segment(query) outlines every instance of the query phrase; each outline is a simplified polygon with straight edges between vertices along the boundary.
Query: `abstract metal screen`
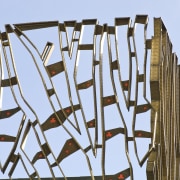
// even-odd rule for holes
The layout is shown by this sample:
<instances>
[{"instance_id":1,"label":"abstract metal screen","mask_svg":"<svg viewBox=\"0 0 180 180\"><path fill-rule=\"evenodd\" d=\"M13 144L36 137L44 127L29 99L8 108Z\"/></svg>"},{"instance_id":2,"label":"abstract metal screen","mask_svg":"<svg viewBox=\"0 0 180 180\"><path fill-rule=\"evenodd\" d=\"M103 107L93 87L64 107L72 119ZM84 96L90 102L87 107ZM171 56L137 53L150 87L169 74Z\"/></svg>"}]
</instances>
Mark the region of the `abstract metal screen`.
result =
<instances>
[{"instance_id":1,"label":"abstract metal screen","mask_svg":"<svg viewBox=\"0 0 180 180\"><path fill-rule=\"evenodd\" d=\"M17 178L32 179L96 179L109 180L142 179L141 171L137 171L137 167L145 166L147 180L179 179L180 156L179 135L179 68L177 56L172 51L172 46L166 29L161 18L154 18L154 28L152 38L147 38L148 15L137 15L133 24L130 18L115 18L114 25L101 24L95 19L82 20L82 22L72 21L59 22L59 21L28 23L9 25L5 25L5 32L0 33L1 48L0 71L0 96L1 100L0 119L0 180L5 177L11 179Z\"/></svg>"}]
</instances>

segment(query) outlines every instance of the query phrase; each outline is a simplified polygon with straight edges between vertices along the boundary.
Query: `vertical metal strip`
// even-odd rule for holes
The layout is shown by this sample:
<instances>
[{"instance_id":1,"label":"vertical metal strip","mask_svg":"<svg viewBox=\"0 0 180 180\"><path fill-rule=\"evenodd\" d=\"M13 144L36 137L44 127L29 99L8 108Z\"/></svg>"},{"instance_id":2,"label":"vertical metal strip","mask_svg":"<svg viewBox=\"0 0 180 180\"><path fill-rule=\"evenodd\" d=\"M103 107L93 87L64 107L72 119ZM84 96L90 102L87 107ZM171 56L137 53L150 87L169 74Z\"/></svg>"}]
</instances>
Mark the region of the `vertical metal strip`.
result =
<instances>
[{"instance_id":1,"label":"vertical metal strip","mask_svg":"<svg viewBox=\"0 0 180 180\"><path fill-rule=\"evenodd\" d=\"M14 89L10 81L10 89L13 96L14 100L18 107L20 107L23 114L22 117L16 137L16 139L10 154L7 159L7 160L2 168L3 170L4 171L5 171L8 165L10 160L10 156L15 152L18 142L19 139L23 128L24 122L26 118L26 114L25 113L18 102L18 101L15 94ZM3 51L5 61L8 73L9 80L11 78L11 74L9 66L8 58L7 57L6 50L3 44L3 41L1 41L1 43ZM11 51L11 46L8 36L8 34L6 34L7 36L8 46L10 51L11 59L13 58L13 55ZM17 82L18 88L19 86L19 81L17 76L16 75ZM2 61L1 62L2 64Z\"/></svg>"},{"instance_id":2,"label":"vertical metal strip","mask_svg":"<svg viewBox=\"0 0 180 180\"><path fill-rule=\"evenodd\" d=\"M67 71L66 64L65 60L64 53L62 45L62 33L61 29L62 29L60 26L60 24L58 24L58 30L59 42L60 50L62 58L62 59L64 66L64 71L67 85L68 91L69 100L72 108L73 108L73 105L71 91L70 84ZM73 112L74 117L76 124L77 127L75 128L80 134L80 130L78 122L76 116L77 115ZM80 33L81 29L82 24L80 24L80 28L79 31ZM62 108L60 104L61 110ZM64 111L65 117L66 115ZM78 24L75 25L79 26ZM63 26L65 25L63 24L62 24Z\"/></svg>"},{"instance_id":3,"label":"vertical metal strip","mask_svg":"<svg viewBox=\"0 0 180 180\"><path fill-rule=\"evenodd\" d=\"M77 49L75 64L74 71L74 75L73 73L74 78L74 82L76 87L76 91L79 103L81 107L81 112L84 124L86 131L89 141L92 150L94 155L95 155L95 147L93 147L93 145L89 130L87 126L87 125L86 121L87 122L83 108L81 100L80 94L77 87L78 87L77 78L78 67L79 61L79 54L80 49ZM80 31L79 39L80 39L78 42L78 48L81 44L82 46L81 42L81 36L84 34L82 33L84 32ZM93 52L94 50L94 44L92 44L93 48L92 50ZM97 25L97 20L95 24L92 25ZM94 30L95 28L97 26L94 26ZM92 56L93 54L93 53L92 51Z\"/></svg>"},{"instance_id":4,"label":"vertical metal strip","mask_svg":"<svg viewBox=\"0 0 180 180\"><path fill-rule=\"evenodd\" d=\"M152 150L152 145L149 149L148 152L144 155L142 159L140 159L138 154L136 141L135 136L135 131L136 117L137 111L138 105L137 107L138 95L139 78L139 62L137 53L136 49L135 32L135 28L138 24L142 24L144 27L144 38L146 38L145 33L146 35L146 30L148 21L148 17L146 16L136 16L135 22L134 23L132 36L133 40L134 51L135 55L136 67L136 74L135 91L135 96L134 105L133 120L132 127L134 143L134 147L136 156L138 161L140 165L141 166L142 166ZM145 101L149 104L149 102L145 97ZM146 42L146 39L144 39L144 42ZM146 53L146 49L144 53L145 55ZM143 79L144 86L145 86L144 80ZM146 67L145 64L144 67ZM144 91L144 87L143 88Z\"/></svg>"},{"instance_id":5,"label":"vertical metal strip","mask_svg":"<svg viewBox=\"0 0 180 180\"><path fill-rule=\"evenodd\" d=\"M118 112L124 126L124 137L125 149L126 155L130 168L130 176L131 180L133 180L133 171L132 164L130 160L128 146L128 132L126 124L120 107L119 101L117 100L116 104ZM111 68L112 61L113 63L112 57L111 44L111 40L109 31L107 31L108 46L109 60L109 65ZM110 69L111 83L112 83L113 91L117 99L117 97L118 97L115 84L114 78L113 69ZM116 33L117 33L116 30L114 34L113 34L115 42L114 40L114 42L116 47L115 52L116 50L116 58L117 56L117 48ZM119 64L117 64L118 70L119 72Z\"/></svg>"},{"instance_id":6,"label":"vertical metal strip","mask_svg":"<svg viewBox=\"0 0 180 180\"><path fill-rule=\"evenodd\" d=\"M93 51L92 68L93 85L94 102L94 109L95 125L95 131L94 146L95 150L94 148L95 157L97 155L98 137L98 116L97 101L96 84L96 65L99 65L96 63L99 63L96 58L96 54L98 54L99 54L99 52L97 53L96 50L96 46L97 36L101 35L103 32L103 27L97 24L95 28L93 41L94 47ZM98 32L99 31L101 32Z\"/></svg>"},{"instance_id":7,"label":"vertical metal strip","mask_svg":"<svg viewBox=\"0 0 180 180\"><path fill-rule=\"evenodd\" d=\"M123 95L126 105L127 108L129 109L130 102L131 88L132 71L131 58L132 60L131 55L131 49L129 35L129 30L131 23L131 22L130 18L116 18L115 21L115 30L116 34L115 32L116 49L116 53L118 68L119 81L121 86ZM120 61L121 57L119 56L118 49L118 41L117 30L119 26L125 26L123 25L127 26L127 40L129 55L129 79L126 81L130 81L127 83L128 89L128 94L126 98L125 93L123 89L121 74L120 67L120 63L121 65Z\"/></svg>"},{"instance_id":8,"label":"vertical metal strip","mask_svg":"<svg viewBox=\"0 0 180 180\"><path fill-rule=\"evenodd\" d=\"M104 30L106 27L106 25L104 25L103 28L100 40L99 53L99 76L100 80L99 78L100 88L100 106L101 120L101 124L102 146L102 153L101 160L102 176L102 180L105 180L105 128L104 115L103 98L103 52L104 36Z\"/></svg>"},{"instance_id":9,"label":"vertical metal strip","mask_svg":"<svg viewBox=\"0 0 180 180\"><path fill-rule=\"evenodd\" d=\"M160 18L156 18L158 19L154 19L154 36L152 39L152 47L150 73L150 79L151 99L151 105L154 110L155 111L151 111L151 131L157 136L153 137L156 139L154 141L156 145L157 144L159 143L160 131L159 112L160 99L159 82L159 68L161 56L161 46L162 48L161 41L161 33L162 23ZM148 159L147 164L147 179L150 180L154 179L155 180L156 174L156 173L151 174L156 166L156 159L157 153L156 151L152 153L151 153ZM154 128L155 121L156 112L157 114L157 116L156 129L152 129ZM153 132L155 131L156 133Z\"/></svg>"}]
</instances>

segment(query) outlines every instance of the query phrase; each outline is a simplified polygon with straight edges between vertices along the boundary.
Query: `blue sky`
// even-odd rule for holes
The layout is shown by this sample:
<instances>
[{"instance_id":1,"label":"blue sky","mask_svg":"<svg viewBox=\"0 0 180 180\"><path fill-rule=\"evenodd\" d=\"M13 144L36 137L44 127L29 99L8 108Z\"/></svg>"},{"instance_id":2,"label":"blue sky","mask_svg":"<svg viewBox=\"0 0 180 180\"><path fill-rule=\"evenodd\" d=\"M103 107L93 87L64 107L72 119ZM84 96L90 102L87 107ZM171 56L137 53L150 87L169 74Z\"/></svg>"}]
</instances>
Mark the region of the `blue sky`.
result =
<instances>
[{"instance_id":1,"label":"blue sky","mask_svg":"<svg viewBox=\"0 0 180 180\"><path fill-rule=\"evenodd\" d=\"M115 17L129 16L133 18L137 14L148 14L151 19L154 17L162 17L163 20L168 30L169 34L174 46L174 50L178 53L180 49L178 46L179 36L178 29L178 25L180 18L180 12L179 10L180 6L180 2L177 0L145 0L138 0L134 1L130 0L126 1L120 0L110 0L112 1L104 0L97 0L99 1L91 0L86 1L82 0L75 0L77 1L69 0L64 1L58 0L46 1L38 0L39 1L31 0L24 1L22 0L18 0L14 1L8 0L4 0L1 2L0 21L0 29L3 30L3 25L9 23L33 22L34 21L59 20L59 21L70 20L74 19L79 20L89 18L97 18L100 23L108 23L113 24Z\"/></svg>"},{"instance_id":2,"label":"blue sky","mask_svg":"<svg viewBox=\"0 0 180 180\"><path fill-rule=\"evenodd\" d=\"M45 0L14 0L16 1L8 0L4 0L1 2L0 21L0 29L3 33L5 24L12 24L29 22L44 21L52 21L57 20L61 22L69 20L76 20L80 21L84 19L98 19L100 25L101 24L107 23L110 25L114 25L114 18L119 17L131 17L132 21L137 14L146 14L149 16L148 37L149 39L152 35L153 19L155 17L161 17L169 33L170 38L172 42L174 52L180 57L180 45L179 47L180 34L178 29L180 20L180 0L116 0L106 1L108 0L75 0L77 1L69 0L53 0L49 1ZM138 168L137 173L142 172ZM145 171L142 176L142 180L145 175Z\"/></svg>"}]
</instances>

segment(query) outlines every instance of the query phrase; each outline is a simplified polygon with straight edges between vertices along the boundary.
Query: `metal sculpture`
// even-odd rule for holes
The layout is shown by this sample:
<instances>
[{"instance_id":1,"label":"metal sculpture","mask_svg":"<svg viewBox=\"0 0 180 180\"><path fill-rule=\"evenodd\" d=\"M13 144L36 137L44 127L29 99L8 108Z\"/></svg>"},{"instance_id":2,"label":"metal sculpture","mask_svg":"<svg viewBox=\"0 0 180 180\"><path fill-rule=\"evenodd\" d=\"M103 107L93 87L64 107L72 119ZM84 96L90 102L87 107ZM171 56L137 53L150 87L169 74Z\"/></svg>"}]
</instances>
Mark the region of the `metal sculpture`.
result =
<instances>
[{"instance_id":1,"label":"metal sculpture","mask_svg":"<svg viewBox=\"0 0 180 180\"><path fill-rule=\"evenodd\" d=\"M81 162L68 162L71 168L65 172L62 166L63 161L70 158L73 154L78 157L82 155L82 165L88 167L89 173L84 179L95 179L112 180L135 179L134 175L129 146L133 143L135 155L140 167L146 162L147 180L179 178L179 96L179 68L176 55L172 51L172 46L165 27L160 18L154 18L154 35L151 40L146 38L148 19L147 15L137 15L132 26L130 18L116 18L114 26L110 26L106 24L100 25L96 19L83 20L82 22L70 21L60 22L56 21L19 24L5 26L6 31L0 34L2 52L1 63L0 93L2 106L0 113L0 131L0 145L1 149L7 145L5 151L10 149L6 157L5 152L0 151L1 162L0 167L3 174L8 174L11 180L20 163L28 179L43 179L45 172L44 167L48 167L50 179L73 179L67 177L73 168L80 166ZM116 155L108 153L109 149L118 149L120 157L124 151L126 163L114 164L113 171L115 166L120 170L113 173L108 173L107 158L110 163L113 158L118 159ZM146 153L140 156L138 146L139 139L147 142L149 146ZM57 28L49 35L44 33L45 38L41 38L42 32L32 40L31 33L52 29ZM97 159L100 169L100 176L94 176L93 162ZM84 43L84 35L83 30L88 28L86 37L88 43ZM135 36L138 32L135 27L140 26L142 31L137 38ZM53 59L54 49L61 58ZM144 129L137 129L137 123L144 124ZM137 48L139 39L142 40L139 52ZM121 28L124 37L118 38ZM59 39L59 45L54 48L54 43ZM107 144L113 140L114 146ZM55 39L54 34L58 35Z\"/></svg>"}]
</instances>

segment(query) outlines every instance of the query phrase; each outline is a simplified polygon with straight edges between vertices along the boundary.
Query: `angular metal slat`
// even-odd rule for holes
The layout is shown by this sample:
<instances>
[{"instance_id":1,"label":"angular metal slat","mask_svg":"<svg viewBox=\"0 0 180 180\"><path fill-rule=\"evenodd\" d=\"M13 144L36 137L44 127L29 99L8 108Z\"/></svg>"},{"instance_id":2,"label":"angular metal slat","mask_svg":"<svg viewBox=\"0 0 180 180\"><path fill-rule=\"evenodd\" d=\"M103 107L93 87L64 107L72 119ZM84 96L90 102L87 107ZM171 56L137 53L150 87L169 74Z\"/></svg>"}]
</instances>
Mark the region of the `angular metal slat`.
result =
<instances>
[{"instance_id":1,"label":"angular metal slat","mask_svg":"<svg viewBox=\"0 0 180 180\"><path fill-rule=\"evenodd\" d=\"M82 24L85 25L93 25L97 24L97 19L86 19L82 21Z\"/></svg>"},{"instance_id":2,"label":"angular metal slat","mask_svg":"<svg viewBox=\"0 0 180 180\"><path fill-rule=\"evenodd\" d=\"M48 89L48 91L47 91L49 96L51 96L55 94L55 92L53 88L52 89Z\"/></svg>"},{"instance_id":3,"label":"angular metal slat","mask_svg":"<svg viewBox=\"0 0 180 180\"><path fill-rule=\"evenodd\" d=\"M126 178L130 177L131 174L130 169L129 167L128 169L126 169L114 175L106 175L106 180L115 180L116 179L121 180L125 180Z\"/></svg>"},{"instance_id":4,"label":"angular metal slat","mask_svg":"<svg viewBox=\"0 0 180 180\"><path fill-rule=\"evenodd\" d=\"M91 120L87 122L87 127L90 128L94 128L96 124L96 123L95 119Z\"/></svg>"},{"instance_id":5,"label":"angular metal slat","mask_svg":"<svg viewBox=\"0 0 180 180\"><path fill-rule=\"evenodd\" d=\"M110 96L104 97L102 98L103 106L105 106L111 105L117 102L117 99L115 95Z\"/></svg>"},{"instance_id":6,"label":"angular metal slat","mask_svg":"<svg viewBox=\"0 0 180 180\"><path fill-rule=\"evenodd\" d=\"M58 21L48 21L44 22L38 22L28 23L14 24L14 26L18 28L22 31L31 30L45 28L53 27L58 26Z\"/></svg>"},{"instance_id":7,"label":"angular metal slat","mask_svg":"<svg viewBox=\"0 0 180 180\"><path fill-rule=\"evenodd\" d=\"M16 138L16 137L8 135L2 134L0 134L0 142L15 142Z\"/></svg>"},{"instance_id":8,"label":"angular metal slat","mask_svg":"<svg viewBox=\"0 0 180 180\"><path fill-rule=\"evenodd\" d=\"M148 22L148 16L146 15L136 15L135 22L136 23L143 24L147 24Z\"/></svg>"},{"instance_id":9,"label":"angular metal slat","mask_svg":"<svg viewBox=\"0 0 180 180\"><path fill-rule=\"evenodd\" d=\"M129 89L129 80L124 80L126 81L121 81L122 87L124 91L128 91Z\"/></svg>"},{"instance_id":10,"label":"angular metal slat","mask_svg":"<svg viewBox=\"0 0 180 180\"><path fill-rule=\"evenodd\" d=\"M138 82L144 82L144 74L139 74L138 77Z\"/></svg>"},{"instance_id":11,"label":"angular metal slat","mask_svg":"<svg viewBox=\"0 0 180 180\"><path fill-rule=\"evenodd\" d=\"M152 39L146 39L146 44L145 44L147 49L151 49L152 45Z\"/></svg>"},{"instance_id":12,"label":"angular metal slat","mask_svg":"<svg viewBox=\"0 0 180 180\"><path fill-rule=\"evenodd\" d=\"M134 134L136 138L152 138L153 136L154 135L150 132L139 130L135 130Z\"/></svg>"},{"instance_id":13,"label":"angular metal slat","mask_svg":"<svg viewBox=\"0 0 180 180\"><path fill-rule=\"evenodd\" d=\"M92 86L93 84L93 79L86 81L77 85L78 90L86 89Z\"/></svg>"},{"instance_id":14,"label":"angular metal slat","mask_svg":"<svg viewBox=\"0 0 180 180\"><path fill-rule=\"evenodd\" d=\"M118 61L116 60L112 62L111 65L111 69L114 70L118 70Z\"/></svg>"},{"instance_id":15,"label":"angular metal slat","mask_svg":"<svg viewBox=\"0 0 180 180\"><path fill-rule=\"evenodd\" d=\"M136 106L136 114L143 113L151 109L151 105L149 104L144 104Z\"/></svg>"},{"instance_id":16,"label":"angular metal slat","mask_svg":"<svg viewBox=\"0 0 180 180\"><path fill-rule=\"evenodd\" d=\"M73 111L73 110L75 111L80 109L80 105L74 105L72 110L71 106L68 107L63 109L63 110L60 110L56 112L56 114L54 113L48 117L48 118L41 126L43 131L50 130L48 129L59 127L57 126L61 126L61 125L56 116L57 113L59 119L60 119L63 124L66 119L66 115L68 118ZM64 114L63 112L64 111Z\"/></svg>"},{"instance_id":17,"label":"angular metal slat","mask_svg":"<svg viewBox=\"0 0 180 180\"><path fill-rule=\"evenodd\" d=\"M115 24L116 26L129 25L131 20L130 19L129 17L125 18L115 18Z\"/></svg>"},{"instance_id":18,"label":"angular metal slat","mask_svg":"<svg viewBox=\"0 0 180 180\"><path fill-rule=\"evenodd\" d=\"M59 163L65 158L79 150L80 148L74 140L75 139L70 138L72 139L68 139L65 143L60 153L57 158L57 162ZM57 165L58 164L54 163L50 166L52 167L57 166Z\"/></svg>"},{"instance_id":19,"label":"angular metal slat","mask_svg":"<svg viewBox=\"0 0 180 180\"><path fill-rule=\"evenodd\" d=\"M79 44L78 49L79 50L93 50L94 46L93 44Z\"/></svg>"},{"instance_id":20,"label":"angular metal slat","mask_svg":"<svg viewBox=\"0 0 180 180\"><path fill-rule=\"evenodd\" d=\"M17 78L15 77L13 77L9 79L3 79L1 82L1 87L7 87L12 85L16 85L17 83Z\"/></svg>"},{"instance_id":21,"label":"angular metal slat","mask_svg":"<svg viewBox=\"0 0 180 180\"><path fill-rule=\"evenodd\" d=\"M103 30L103 26L97 24L95 27L95 35L101 35Z\"/></svg>"},{"instance_id":22,"label":"angular metal slat","mask_svg":"<svg viewBox=\"0 0 180 180\"><path fill-rule=\"evenodd\" d=\"M47 66L46 67L51 77L52 77L64 71L64 65L63 61L61 61Z\"/></svg>"},{"instance_id":23,"label":"angular metal slat","mask_svg":"<svg viewBox=\"0 0 180 180\"><path fill-rule=\"evenodd\" d=\"M124 134L125 132L124 128L116 128L114 129L107 130L103 133L105 133L105 140L108 140L113 137L119 134Z\"/></svg>"},{"instance_id":24,"label":"angular metal slat","mask_svg":"<svg viewBox=\"0 0 180 180\"><path fill-rule=\"evenodd\" d=\"M20 107L17 107L15 108L2 111L0 111L0 119L8 118L12 116L16 113L21 110Z\"/></svg>"}]
</instances>

